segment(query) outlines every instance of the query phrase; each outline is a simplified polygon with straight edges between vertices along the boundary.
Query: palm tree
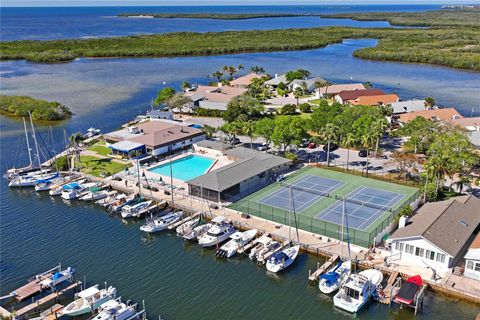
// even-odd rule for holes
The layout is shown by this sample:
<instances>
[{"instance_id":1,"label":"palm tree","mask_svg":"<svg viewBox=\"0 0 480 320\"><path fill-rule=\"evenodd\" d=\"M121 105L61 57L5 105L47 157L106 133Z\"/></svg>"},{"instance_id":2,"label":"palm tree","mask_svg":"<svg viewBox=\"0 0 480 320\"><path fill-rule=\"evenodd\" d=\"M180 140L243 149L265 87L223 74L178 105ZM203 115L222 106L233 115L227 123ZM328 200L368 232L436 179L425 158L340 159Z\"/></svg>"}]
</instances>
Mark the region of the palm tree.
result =
<instances>
[{"instance_id":1,"label":"palm tree","mask_svg":"<svg viewBox=\"0 0 480 320\"><path fill-rule=\"evenodd\" d=\"M457 186L456 187L459 193L462 193L464 189L471 189L471 184L472 180L470 175L466 174L460 174L459 177L460 178L451 185Z\"/></svg>"},{"instance_id":2,"label":"palm tree","mask_svg":"<svg viewBox=\"0 0 480 320\"><path fill-rule=\"evenodd\" d=\"M215 71L212 75L212 77L217 79L217 82L221 82L221 80L224 74L223 73L219 71Z\"/></svg>"},{"instance_id":3,"label":"palm tree","mask_svg":"<svg viewBox=\"0 0 480 320\"><path fill-rule=\"evenodd\" d=\"M373 125L371 129L372 133L372 135L376 137L375 152L375 158L378 154L379 142L381 137L382 137L387 126L387 123L385 119L383 117L382 119L378 119Z\"/></svg>"},{"instance_id":4,"label":"palm tree","mask_svg":"<svg viewBox=\"0 0 480 320\"><path fill-rule=\"evenodd\" d=\"M296 87L293 93L293 94L296 99L296 104L298 108L299 102L299 98L304 95L304 92L302 88L300 87Z\"/></svg>"},{"instance_id":5,"label":"palm tree","mask_svg":"<svg viewBox=\"0 0 480 320\"><path fill-rule=\"evenodd\" d=\"M326 140L327 142L327 166L329 166L330 158L330 148L331 142L335 141L338 137L339 129L338 127L331 123L328 123L325 127L325 128L321 135L322 139Z\"/></svg>"},{"instance_id":6,"label":"palm tree","mask_svg":"<svg viewBox=\"0 0 480 320\"><path fill-rule=\"evenodd\" d=\"M229 66L225 65L224 67L223 65L223 71L228 74L229 74L229 79L230 81L233 80L233 74L235 74L238 70L233 66ZM242 67L244 66L240 65L241 68L244 68Z\"/></svg>"},{"instance_id":7,"label":"palm tree","mask_svg":"<svg viewBox=\"0 0 480 320\"><path fill-rule=\"evenodd\" d=\"M243 123L242 131L244 135L248 136L250 139L250 148L253 149L253 139L257 136L256 129L256 122L251 120L248 121Z\"/></svg>"},{"instance_id":8,"label":"palm tree","mask_svg":"<svg viewBox=\"0 0 480 320\"><path fill-rule=\"evenodd\" d=\"M186 91L190 89L191 88L191 84L187 81L183 81L181 86L184 91Z\"/></svg>"},{"instance_id":9,"label":"palm tree","mask_svg":"<svg viewBox=\"0 0 480 320\"><path fill-rule=\"evenodd\" d=\"M254 66L250 68L250 71L256 74L263 74L265 73L265 69L262 67L258 66Z\"/></svg>"},{"instance_id":10,"label":"palm tree","mask_svg":"<svg viewBox=\"0 0 480 320\"><path fill-rule=\"evenodd\" d=\"M435 105L436 103L433 97L427 97L426 99L425 97L425 101L424 104L426 109L432 109Z\"/></svg>"},{"instance_id":11,"label":"palm tree","mask_svg":"<svg viewBox=\"0 0 480 320\"><path fill-rule=\"evenodd\" d=\"M315 86L319 91L319 98L321 98L320 95L320 89L322 88L326 88L325 91L325 97L327 94L328 88L331 84L331 83L325 80L321 81L319 81L315 82Z\"/></svg>"},{"instance_id":12,"label":"palm tree","mask_svg":"<svg viewBox=\"0 0 480 320\"><path fill-rule=\"evenodd\" d=\"M353 147L356 141L355 136L353 133L348 133L346 137L345 136L344 147L348 148L347 149L347 157L346 170L348 171L349 160L349 156L350 148Z\"/></svg>"},{"instance_id":13,"label":"palm tree","mask_svg":"<svg viewBox=\"0 0 480 320\"><path fill-rule=\"evenodd\" d=\"M369 81L365 81L367 82L363 82L365 83L363 84L366 89L369 89L373 87L372 83Z\"/></svg>"},{"instance_id":14,"label":"palm tree","mask_svg":"<svg viewBox=\"0 0 480 320\"><path fill-rule=\"evenodd\" d=\"M209 138L209 139L213 137L213 136L217 131L218 129L214 127L207 125L202 126L202 128L203 133Z\"/></svg>"},{"instance_id":15,"label":"palm tree","mask_svg":"<svg viewBox=\"0 0 480 320\"><path fill-rule=\"evenodd\" d=\"M365 154L367 155L366 160L366 175L368 176L369 157L369 151L372 144L372 141L374 137L371 131L370 131L366 133L361 137L361 142L362 146L366 149L367 153Z\"/></svg>"}]
</instances>

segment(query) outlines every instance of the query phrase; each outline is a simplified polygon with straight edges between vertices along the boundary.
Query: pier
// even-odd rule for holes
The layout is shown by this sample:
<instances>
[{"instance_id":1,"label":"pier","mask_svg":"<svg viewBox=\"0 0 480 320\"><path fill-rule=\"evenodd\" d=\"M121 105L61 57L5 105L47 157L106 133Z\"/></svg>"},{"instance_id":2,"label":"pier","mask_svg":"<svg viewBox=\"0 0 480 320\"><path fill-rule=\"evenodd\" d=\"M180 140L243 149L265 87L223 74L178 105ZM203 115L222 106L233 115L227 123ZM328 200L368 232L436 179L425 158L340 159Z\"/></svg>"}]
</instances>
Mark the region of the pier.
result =
<instances>
[{"instance_id":1,"label":"pier","mask_svg":"<svg viewBox=\"0 0 480 320\"><path fill-rule=\"evenodd\" d=\"M387 283L384 289L382 290L383 294L379 297L378 301L384 304L386 304L390 305L392 301L392 300L398 291L400 287L401 283L401 277L399 280L399 272L395 271L397 272L392 272L389 276Z\"/></svg>"},{"instance_id":2,"label":"pier","mask_svg":"<svg viewBox=\"0 0 480 320\"><path fill-rule=\"evenodd\" d=\"M309 276L308 280L313 282L318 280L320 276L320 275L324 274L327 270L339 260L339 256L337 255L333 255L335 256L330 257L323 265L317 268L317 270L312 273L311 274L311 270L309 270Z\"/></svg>"}]
</instances>

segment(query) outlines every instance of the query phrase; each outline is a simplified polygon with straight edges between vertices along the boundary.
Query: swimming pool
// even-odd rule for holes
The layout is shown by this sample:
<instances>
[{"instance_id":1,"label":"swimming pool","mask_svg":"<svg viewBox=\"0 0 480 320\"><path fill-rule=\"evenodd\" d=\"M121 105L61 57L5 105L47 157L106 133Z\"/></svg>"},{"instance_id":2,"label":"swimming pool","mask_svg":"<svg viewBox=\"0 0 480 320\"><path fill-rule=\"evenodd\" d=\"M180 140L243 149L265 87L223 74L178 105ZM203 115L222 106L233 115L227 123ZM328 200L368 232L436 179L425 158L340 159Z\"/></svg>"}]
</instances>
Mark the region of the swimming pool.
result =
<instances>
[{"instance_id":1,"label":"swimming pool","mask_svg":"<svg viewBox=\"0 0 480 320\"><path fill-rule=\"evenodd\" d=\"M205 173L210 167L213 164L214 160L212 159L195 155L189 155L176 160L172 161L172 174L173 178L185 181L195 178ZM148 170L154 173L169 177L170 175L170 163L166 163L155 167Z\"/></svg>"}]
</instances>

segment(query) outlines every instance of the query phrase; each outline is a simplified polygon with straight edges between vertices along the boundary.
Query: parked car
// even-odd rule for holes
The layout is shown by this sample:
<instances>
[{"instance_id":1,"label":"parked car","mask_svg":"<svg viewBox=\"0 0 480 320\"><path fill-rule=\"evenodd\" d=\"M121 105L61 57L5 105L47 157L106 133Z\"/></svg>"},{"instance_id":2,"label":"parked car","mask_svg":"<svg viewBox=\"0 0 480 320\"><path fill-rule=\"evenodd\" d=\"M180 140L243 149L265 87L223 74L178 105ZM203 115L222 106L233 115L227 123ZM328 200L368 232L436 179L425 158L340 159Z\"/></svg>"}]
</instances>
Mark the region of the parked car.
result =
<instances>
[{"instance_id":1,"label":"parked car","mask_svg":"<svg viewBox=\"0 0 480 320\"><path fill-rule=\"evenodd\" d=\"M339 145L334 143L330 143L330 152L331 152L335 151L339 149ZM325 144L323 147L323 151L327 152L328 150L328 144Z\"/></svg>"},{"instance_id":2,"label":"parked car","mask_svg":"<svg viewBox=\"0 0 480 320\"><path fill-rule=\"evenodd\" d=\"M312 149L316 148L316 144L312 142L310 143L309 143L307 147L310 149Z\"/></svg>"},{"instance_id":3,"label":"parked car","mask_svg":"<svg viewBox=\"0 0 480 320\"><path fill-rule=\"evenodd\" d=\"M241 143L241 142L239 138L233 138L235 139L231 139L230 142L231 144L236 145Z\"/></svg>"},{"instance_id":4,"label":"parked car","mask_svg":"<svg viewBox=\"0 0 480 320\"><path fill-rule=\"evenodd\" d=\"M302 142L298 145L302 148L307 148L310 143L311 142L307 139L302 139Z\"/></svg>"},{"instance_id":5,"label":"parked car","mask_svg":"<svg viewBox=\"0 0 480 320\"><path fill-rule=\"evenodd\" d=\"M264 151L268 150L268 144L264 143L263 143L259 145L256 149L260 151Z\"/></svg>"},{"instance_id":6,"label":"parked car","mask_svg":"<svg viewBox=\"0 0 480 320\"><path fill-rule=\"evenodd\" d=\"M370 152L365 149L361 149L360 151L359 149L358 156L362 158L366 158L368 154L368 156L370 156Z\"/></svg>"}]
</instances>

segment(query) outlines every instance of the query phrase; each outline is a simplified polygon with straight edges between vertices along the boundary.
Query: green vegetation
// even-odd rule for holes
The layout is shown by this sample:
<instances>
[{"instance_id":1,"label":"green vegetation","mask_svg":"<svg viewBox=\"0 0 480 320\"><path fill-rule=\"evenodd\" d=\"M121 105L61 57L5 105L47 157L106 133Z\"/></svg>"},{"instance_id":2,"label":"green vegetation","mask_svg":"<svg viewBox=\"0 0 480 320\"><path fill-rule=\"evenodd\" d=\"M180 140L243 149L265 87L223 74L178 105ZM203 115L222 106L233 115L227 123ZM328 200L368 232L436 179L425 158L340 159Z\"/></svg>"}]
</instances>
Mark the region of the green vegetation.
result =
<instances>
[{"instance_id":1,"label":"green vegetation","mask_svg":"<svg viewBox=\"0 0 480 320\"><path fill-rule=\"evenodd\" d=\"M76 163L76 167L79 168L82 172L90 174L99 177L104 176L109 176L124 170L124 168L130 166L130 164L124 164L116 162L111 159L104 159L92 156L80 156L80 161Z\"/></svg>"},{"instance_id":2,"label":"green vegetation","mask_svg":"<svg viewBox=\"0 0 480 320\"><path fill-rule=\"evenodd\" d=\"M107 147L103 144L99 144L97 143L88 148L88 150L95 152L100 155L105 156L109 156L107 155L111 154L111 149Z\"/></svg>"},{"instance_id":3,"label":"green vegetation","mask_svg":"<svg viewBox=\"0 0 480 320\"><path fill-rule=\"evenodd\" d=\"M371 38L380 39L377 47L361 49L354 52L355 56L369 59L428 63L475 70L480 70L480 28L468 28L408 29L372 28L327 27L323 28L213 32L202 33L186 32L155 35L145 35L96 39L74 39L43 41L22 41L0 42L0 60L23 59L36 62L57 62L68 61L78 57L163 57L226 54L249 52L262 52L313 49L340 42L348 38Z\"/></svg>"},{"instance_id":4,"label":"green vegetation","mask_svg":"<svg viewBox=\"0 0 480 320\"><path fill-rule=\"evenodd\" d=\"M388 21L390 24L400 26L423 27L478 27L480 23L480 10L432 10L434 11L416 12L381 12L359 13L346 13L340 14L322 15L323 18L328 18L351 19L359 21Z\"/></svg>"},{"instance_id":5,"label":"green vegetation","mask_svg":"<svg viewBox=\"0 0 480 320\"><path fill-rule=\"evenodd\" d=\"M32 115L33 120L54 121L64 120L70 117L72 113L69 108L57 102L51 102L26 96L14 96L0 95L0 112L9 115L21 117L26 117L30 111Z\"/></svg>"},{"instance_id":6,"label":"green vegetation","mask_svg":"<svg viewBox=\"0 0 480 320\"><path fill-rule=\"evenodd\" d=\"M272 14L268 13L248 14L229 14L207 13L169 13L165 14L151 13L124 13L117 16L124 17L148 17L170 19L178 18L195 19L205 19L228 20L241 20L248 19L269 18L290 17L313 16L320 16L313 14Z\"/></svg>"}]
</instances>

